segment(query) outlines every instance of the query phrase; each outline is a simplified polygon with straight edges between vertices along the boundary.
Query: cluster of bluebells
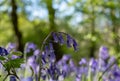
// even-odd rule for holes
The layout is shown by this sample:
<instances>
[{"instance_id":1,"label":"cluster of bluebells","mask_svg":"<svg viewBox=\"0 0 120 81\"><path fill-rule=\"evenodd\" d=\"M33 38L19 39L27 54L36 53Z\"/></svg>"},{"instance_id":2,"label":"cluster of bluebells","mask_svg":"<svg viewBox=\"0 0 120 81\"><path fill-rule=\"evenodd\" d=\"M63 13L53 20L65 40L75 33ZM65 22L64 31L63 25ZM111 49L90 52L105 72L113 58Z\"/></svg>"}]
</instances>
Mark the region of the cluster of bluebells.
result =
<instances>
[{"instance_id":1,"label":"cluster of bluebells","mask_svg":"<svg viewBox=\"0 0 120 81\"><path fill-rule=\"evenodd\" d=\"M68 48L69 47L73 47L75 51L78 50L78 45L74 38L73 38L68 34L61 32L52 32L51 34L52 38L47 44L45 40L43 43L44 45L42 49L40 51L34 43L29 42L25 45L24 54L25 59L25 63L21 64L21 66L20 68L16 70L18 74L20 81L39 81L39 76L44 81L63 81L67 78L69 77L73 77L74 79L74 81L120 81L120 67L115 63L116 59L115 57L111 56L110 55L107 48L105 46L101 46L99 51L98 58L90 58L89 60L85 58L81 58L78 64L74 63L73 59L72 58L69 54L65 54L59 61L56 61L56 56L53 44L54 41L54 43L58 43L61 45L66 44ZM9 43L6 49L2 47L0 47L0 56L4 56L3 57L7 55L12 51L17 51L16 49L16 45L13 43ZM13 75L11 75L9 80L12 81L17 81L17 77ZM21 57L13 55L11 58L14 59L19 58ZM0 68L1 71L3 69L1 68ZM39 62L40 61L42 62ZM28 75L25 75L26 74Z\"/></svg>"},{"instance_id":2,"label":"cluster of bluebells","mask_svg":"<svg viewBox=\"0 0 120 81\"><path fill-rule=\"evenodd\" d=\"M68 48L69 47L73 47L75 51L78 50L78 45L75 39L68 34L61 32L52 32L52 36L54 40L55 43L60 43L61 45L66 44ZM65 36L66 40L64 39L63 34Z\"/></svg>"}]
</instances>

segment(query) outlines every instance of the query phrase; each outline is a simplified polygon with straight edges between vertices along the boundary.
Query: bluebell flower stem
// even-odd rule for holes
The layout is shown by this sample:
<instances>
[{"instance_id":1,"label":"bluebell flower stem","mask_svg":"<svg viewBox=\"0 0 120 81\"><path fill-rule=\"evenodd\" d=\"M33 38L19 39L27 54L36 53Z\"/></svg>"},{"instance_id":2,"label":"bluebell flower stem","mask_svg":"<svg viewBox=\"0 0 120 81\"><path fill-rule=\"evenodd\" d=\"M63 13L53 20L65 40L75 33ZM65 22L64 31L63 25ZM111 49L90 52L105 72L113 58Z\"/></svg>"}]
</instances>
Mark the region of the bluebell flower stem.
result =
<instances>
[{"instance_id":1,"label":"bluebell flower stem","mask_svg":"<svg viewBox=\"0 0 120 81\"><path fill-rule=\"evenodd\" d=\"M46 42L51 35L51 33L49 33L45 39L44 38L43 43L40 49L41 51L40 50L39 61L39 70L38 77L38 81L40 81L41 74L42 64L42 54L43 48L46 43Z\"/></svg>"}]
</instances>

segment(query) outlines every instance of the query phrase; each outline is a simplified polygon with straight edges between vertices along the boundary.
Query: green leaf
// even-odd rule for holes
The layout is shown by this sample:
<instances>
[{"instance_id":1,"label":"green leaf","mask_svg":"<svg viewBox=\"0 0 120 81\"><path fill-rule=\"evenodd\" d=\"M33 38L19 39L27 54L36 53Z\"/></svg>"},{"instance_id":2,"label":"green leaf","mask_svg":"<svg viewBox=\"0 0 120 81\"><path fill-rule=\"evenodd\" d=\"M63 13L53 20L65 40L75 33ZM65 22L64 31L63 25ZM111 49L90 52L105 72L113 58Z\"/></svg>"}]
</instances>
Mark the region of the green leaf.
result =
<instances>
[{"instance_id":1,"label":"green leaf","mask_svg":"<svg viewBox=\"0 0 120 81\"><path fill-rule=\"evenodd\" d=\"M17 56L22 56L22 52L18 51L17 52L13 52L11 53Z\"/></svg>"},{"instance_id":2,"label":"green leaf","mask_svg":"<svg viewBox=\"0 0 120 81\"><path fill-rule=\"evenodd\" d=\"M9 60L9 61L4 63L4 67L5 67L7 71L10 71L11 68L20 68L20 66L23 62L24 64L24 59L20 58L16 58L18 59Z\"/></svg>"},{"instance_id":3,"label":"green leaf","mask_svg":"<svg viewBox=\"0 0 120 81\"><path fill-rule=\"evenodd\" d=\"M2 56L0 56L0 60L7 60Z\"/></svg>"}]
</instances>

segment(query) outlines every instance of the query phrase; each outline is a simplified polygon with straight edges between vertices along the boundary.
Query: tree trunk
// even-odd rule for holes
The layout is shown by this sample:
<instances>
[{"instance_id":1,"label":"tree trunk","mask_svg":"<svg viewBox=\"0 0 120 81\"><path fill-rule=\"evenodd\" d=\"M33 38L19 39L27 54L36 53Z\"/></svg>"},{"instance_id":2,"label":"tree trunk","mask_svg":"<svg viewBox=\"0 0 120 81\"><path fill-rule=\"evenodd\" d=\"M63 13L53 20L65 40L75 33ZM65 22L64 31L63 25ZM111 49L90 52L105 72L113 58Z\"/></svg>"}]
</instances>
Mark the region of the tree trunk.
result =
<instances>
[{"instance_id":1,"label":"tree trunk","mask_svg":"<svg viewBox=\"0 0 120 81\"><path fill-rule=\"evenodd\" d=\"M95 35L95 15L94 8L93 1L91 1L92 10L91 19L92 23L91 24L91 36L94 37ZM94 40L92 38L91 40L90 53L90 57L94 57L95 56L96 44Z\"/></svg>"},{"instance_id":2,"label":"tree trunk","mask_svg":"<svg viewBox=\"0 0 120 81\"><path fill-rule=\"evenodd\" d=\"M17 10L17 6L15 1L17 0L11 0L12 11L11 12L11 18L13 26L13 29L15 33L17 40L18 49L17 47L18 50L23 52L23 47L22 38L22 34L19 29L18 26L18 21Z\"/></svg>"},{"instance_id":3,"label":"tree trunk","mask_svg":"<svg viewBox=\"0 0 120 81\"><path fill-rule=\"evenodd\" d=\"M55 9L51 6L53 6L52 1L54 0L46 0L47 10L48 8L49 21L49 26L50 24L49 28L50 26L50 32L53 31L57 31L57 29L55 25ZM57 62L60 58L61 60L61 58L63 54L62 55L62 50L59 44L55 43L53 43L53 46L55 50L56 58Z\"/></svg>"}]
</instances>

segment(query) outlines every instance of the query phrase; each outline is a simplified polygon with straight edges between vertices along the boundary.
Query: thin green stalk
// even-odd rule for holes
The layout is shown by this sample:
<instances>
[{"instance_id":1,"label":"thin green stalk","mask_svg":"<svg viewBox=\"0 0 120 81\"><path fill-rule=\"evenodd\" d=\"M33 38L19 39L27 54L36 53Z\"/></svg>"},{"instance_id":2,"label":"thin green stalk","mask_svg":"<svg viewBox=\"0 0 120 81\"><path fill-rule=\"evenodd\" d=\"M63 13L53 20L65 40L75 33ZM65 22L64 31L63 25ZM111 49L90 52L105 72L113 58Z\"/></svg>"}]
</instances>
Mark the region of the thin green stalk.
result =
<instances>
[{"instance_id":1,"label":"thin green stalk","mask_svg":"<svg viewBox=\"0 0 120 81\"><path fill-rule=\"evenodd\" d=\"M39 64L39 70L38 77L38 81L40 81L41 72L42 66L42 60L41 62L42 58L42 54L43 48L46 43L46 42L51 35L51 33L49 33L45 39L43 41L42 45L40 49L40 54L38 59L40 60L38 60Z\"/></svg>"}]
</instances>

